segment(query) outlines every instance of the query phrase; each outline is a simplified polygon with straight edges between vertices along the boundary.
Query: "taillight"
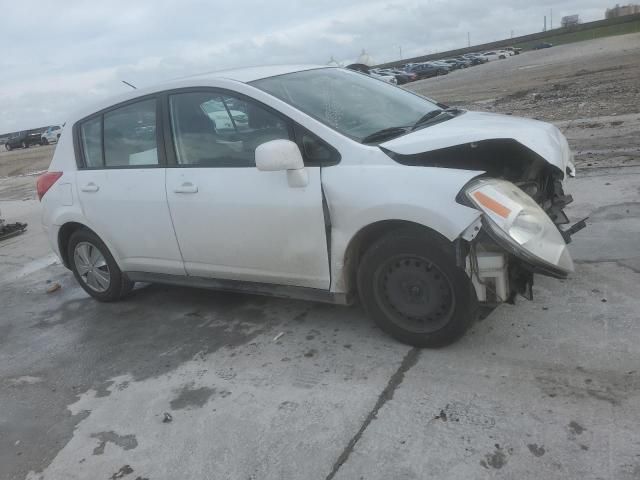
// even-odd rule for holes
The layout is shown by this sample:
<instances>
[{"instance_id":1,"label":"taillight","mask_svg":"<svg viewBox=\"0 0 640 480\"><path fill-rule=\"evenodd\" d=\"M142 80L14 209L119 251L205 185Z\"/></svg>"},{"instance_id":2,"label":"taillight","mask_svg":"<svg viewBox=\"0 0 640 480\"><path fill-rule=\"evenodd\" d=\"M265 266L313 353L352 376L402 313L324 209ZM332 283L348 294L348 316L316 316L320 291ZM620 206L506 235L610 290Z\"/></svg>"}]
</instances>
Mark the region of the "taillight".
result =
<instances>
[{"instance_id":1,"label":"taillight","mask_svg":"<svg viewBox=\"0 0 640 480\"><path fill-rule=\"evenodd\" d=\"M41 200L46 193L63 174L63 172L45 172L37 178L36 188L37 190L38 199Z\"/></svg>"}]
</instances>

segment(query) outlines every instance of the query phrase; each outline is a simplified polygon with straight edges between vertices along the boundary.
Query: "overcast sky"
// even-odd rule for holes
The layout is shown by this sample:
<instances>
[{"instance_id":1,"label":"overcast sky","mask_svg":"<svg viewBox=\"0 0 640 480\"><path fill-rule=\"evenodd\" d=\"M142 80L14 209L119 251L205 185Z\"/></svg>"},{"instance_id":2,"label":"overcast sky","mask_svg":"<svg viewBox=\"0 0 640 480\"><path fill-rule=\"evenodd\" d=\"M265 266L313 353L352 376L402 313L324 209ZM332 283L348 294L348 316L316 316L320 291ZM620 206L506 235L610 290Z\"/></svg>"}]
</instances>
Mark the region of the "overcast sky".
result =
<instances>
[{"instance_id":1,"label":"overcast sky","mask_svg":"<svg viewBox=\"0 0 640 480\"><path fill-rule=\"evenodd\" d=\"M541 31L544 17L553 8L554 27L563 15L578 13L583 21L602 19L606 7L616 2L599 0L331 0L322 1L244 0L229 1L181 0L26 1L0 0L0 11L5 13L0 31L0 133L64 122L68 114L83 104L128 89L119 80L124 79L138 86L146 86L173 78L230 67L282 63L327 63L331 56L339 60L355 60L363 48L378 62L398 59L401 46L403 58L465 46L470 31L472 44L487 42L519 35Z\"/></svg>"}]
</instances>

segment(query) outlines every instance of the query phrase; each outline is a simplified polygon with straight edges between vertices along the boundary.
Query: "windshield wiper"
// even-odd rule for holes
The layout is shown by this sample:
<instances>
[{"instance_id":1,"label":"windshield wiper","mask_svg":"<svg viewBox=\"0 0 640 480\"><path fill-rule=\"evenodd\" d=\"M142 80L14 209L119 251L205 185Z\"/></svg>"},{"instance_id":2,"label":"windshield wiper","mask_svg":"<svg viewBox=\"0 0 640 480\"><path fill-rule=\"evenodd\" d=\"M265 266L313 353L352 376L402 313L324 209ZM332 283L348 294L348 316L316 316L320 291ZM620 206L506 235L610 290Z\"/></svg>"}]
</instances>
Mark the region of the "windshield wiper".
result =
<instances>
[{"instance_id":1,"label":"windshield wiper","mask_svg":"<svg viewBox=\"0 0 640 480\"><path fill-rule=\"evenodd\" d=\"M377 131L363 138L361 142L364 144L368 143L372 143L390 138L401 135L410 131L411 126L394 126Z\"/></svg>"},{"instance_id":2,"label":"windshield wiper","mask_svg":"<svg viewBox=\"0 0 640 480\"><path fill-rule=\"evenodd\" d=\"M444 115L449 115L454 116L462 112L462 111L456 108L449 108L442 110L433 110L428 112L424 115L412 126L411 131L413 131L420 127L424 126L428 124L433 123L440 117Z\"/></svg>"}]
</instances>

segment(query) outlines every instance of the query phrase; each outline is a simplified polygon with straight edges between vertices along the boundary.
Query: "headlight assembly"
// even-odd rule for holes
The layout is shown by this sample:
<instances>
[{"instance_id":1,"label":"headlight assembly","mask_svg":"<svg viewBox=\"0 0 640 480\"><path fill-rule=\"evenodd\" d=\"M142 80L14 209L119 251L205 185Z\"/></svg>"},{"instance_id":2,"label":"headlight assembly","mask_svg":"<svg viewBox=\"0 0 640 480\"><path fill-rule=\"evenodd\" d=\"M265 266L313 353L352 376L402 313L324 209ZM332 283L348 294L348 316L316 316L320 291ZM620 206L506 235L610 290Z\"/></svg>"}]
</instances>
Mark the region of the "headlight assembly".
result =
<instances>
[{"instance_id":1,"label":"headlight assembly","mask_svg":"<svg viewBox=\"0 0 640 480\"><path fill-rule=\"evenodd\" d=\"M485 225L496 241L520 258L554 276L564 276L573 271L573 263L565 241L555 225L544 211L532 198L511 182L495 179L479 179L468 185L464 192L469 201L484 214Z\"/></svg>"}]
</instances>

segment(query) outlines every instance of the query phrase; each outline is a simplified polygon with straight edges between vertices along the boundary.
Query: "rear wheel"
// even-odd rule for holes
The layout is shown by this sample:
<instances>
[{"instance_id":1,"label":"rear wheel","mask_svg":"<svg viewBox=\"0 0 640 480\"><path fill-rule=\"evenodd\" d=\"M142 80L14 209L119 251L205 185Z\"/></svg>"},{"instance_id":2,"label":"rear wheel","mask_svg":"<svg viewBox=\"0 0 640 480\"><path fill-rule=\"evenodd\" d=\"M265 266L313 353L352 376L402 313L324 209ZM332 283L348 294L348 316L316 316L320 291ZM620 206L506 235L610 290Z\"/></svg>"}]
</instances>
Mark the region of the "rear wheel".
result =
<instances>
[{"instance_id":1,"label":"rear wheel","mask_svg":"<svg viewBox=\"0 0 640 480\"><path fill-rule=\"evenodd\" d=\"M92 232L86 229L80 229L72 234L68 243L68 256L73 273L80 286L90 295L100 301L108 302L118 300L130 292L134 285L119 268L105 244Z\"/></svg>"},{"instance_id":2,"label":"rear wheel","mask_svg":"<svg viewBox=\"0 0 640 480\"><path fill-rule=\"evenodd\" d=\"M408 229L389 233L372 245L364 254L358 272L358 290L363 304L380 328L401 342L419 347L440 347L451 343L462 335L477 316L477 301L473 287L466 273L457 267L454 255L446 241L433 234Z\"/></svg>"},{"instance_id":3,"label":"rear wheel","mask_svg":"<svg viewBox=\"0 0 640 480\"><path fill-rule=\"evenodd\" d=\"M7 151L11 151L12 148L10 144L8 142L7 144L6 142L5 147Z\"/></svg>"},{"instance_id":4,"label":"rear wheel","mask_svg":"<svg viewBox=\"0 0 640 480\"><path fill-rule=\"evenodd\" d=\"M28 144L24 141L21 143L21 147L24 149L28 148Z\"/></svg>"}]
</instances>

